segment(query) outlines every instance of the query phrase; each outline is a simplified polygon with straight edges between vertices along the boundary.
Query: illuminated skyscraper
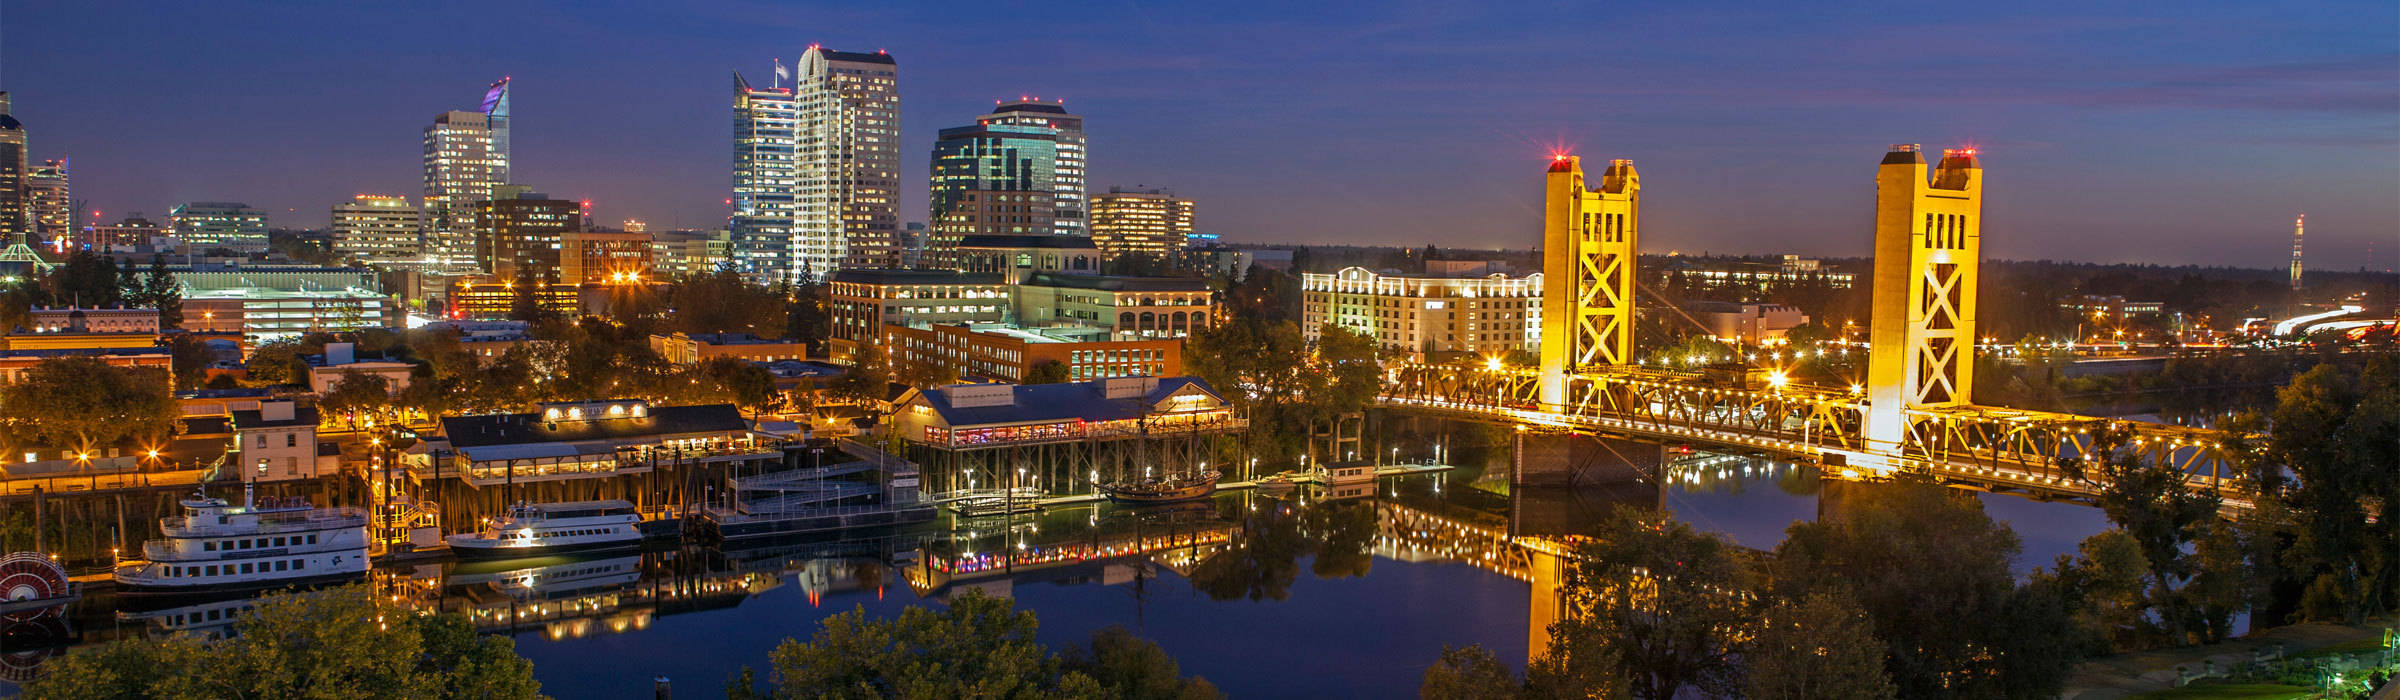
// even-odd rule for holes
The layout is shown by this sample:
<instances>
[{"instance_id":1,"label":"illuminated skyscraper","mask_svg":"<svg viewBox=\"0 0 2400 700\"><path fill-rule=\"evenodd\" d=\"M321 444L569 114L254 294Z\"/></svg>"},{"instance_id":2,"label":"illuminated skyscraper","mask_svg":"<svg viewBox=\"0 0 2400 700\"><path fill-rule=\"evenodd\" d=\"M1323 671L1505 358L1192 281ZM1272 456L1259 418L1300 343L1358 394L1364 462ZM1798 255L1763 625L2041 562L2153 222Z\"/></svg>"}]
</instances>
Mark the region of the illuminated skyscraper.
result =
<instances>
[{"instance_id":1,"label":"illuminated skyscraper","mask_svg":"<svg viewBox=\"0 0 2400 700\"><path fill-rule=\"evenodd\" d=\"M1112 187L1108 194L1093 197L1091 201L1091 239L1104 257L1112 260L1130 254L1162 259L1185 246L1193 231L1194 201L1175 197L1172 192L1163 189L1133 190Z\"/></svg>"},{"instance_id":2,"label":"illuminated skyscraper","mask_svg":"<svg viewBox=\"0 0 2400 700\"><path fill-rule=\"evenodd\" d=\"M33 227L33 218L26 197L27 177L29 173L26 134L22 124L11 115L11 100L8 92L0 90L0 245L24 243Z\"/></svg>"},{"instance_id":3,"label":"illuminated skyscraper","mask_svg":"<svg viewBox=\"0 0 2400 700\"><path fill-rule=\"evenodd\" d=\"M2304 214L2296 218L2295 225L2292 255L2290 263L2289 275L2291 288L2295 290L2301 289L2303 284L2303 265L2302 248L2305 220Z\"/></svg>"},{"instance_id":4,"label":"illuminated skyscraper","mask_svg":"<svg viewBox=\"0 0 2400 700\"><path fill-rule=\"evenodd\" d=\"M980 124L1043 127L1055 131L1055 157L1050 166L1056 197L1052 207L1054 232L1060 235L1089 236L1086 215L1088 211L1085 177L1088 149L1081 116L1069 113L1063 107L1063 102L1045 103L1037 99L1001 103L988 115L979 120Z\"/></svg>"},{"instance_id":5,"label":"illuminated skyscraper","mask_svg":"<svg viewBox=\"0 0 2400 700\"><path fill-rule=\"evenodd\" d=\"M930 232L919 266L927 268L956 268L957 246L962 237L981 234L1048 235L1054 233L1058 197L1056 183L1060 131L1048 126L1028 124L999 124L986 117L974 125L941 130L931 161Z\"/></svg>"},{"instance_id":6,"label":"illuminated skyscraper","mask_svg":"<svg viewBox=\"0 0 2400 700\"><path fill-rule=\"evenodd\" d=\"M509 80L505 78L491 85L479 110L443 112L424 132L426 233L424 256L450 269L469 269L477 266L474 203L492 198L494 187L508 182L510 170L509 135Z\"/></svg>"},{"instance_id":7,"label":"illuminated skyscraper","mask_svg":"<svg viewBox=\"0 0 2400 700\"><path fill-rule=\"evenodd\" d=\"M32 229L44 243L74 235L74 208L71 198L69 162L64 159L44 160L41 166L33 168L26 181L26 199L32 221Z\"/></svg>"},{"instance_id":8,"label":"illuminated skyscraper","mask_svg":"<svg viewBox=\"0 0 2400 700\"><path fill-rule=\"evenodd\" d=\"M739 266L763 278L790 278L793 256L793 238L797 225L796 193L799 168L795 155L797 107L790 88L781 86L786 70L781 64L776 65L776 84L764 89L754 88L736 72L734 179L729 224L734 240L739 241Z\"/></svg>"},{"instance_id":9,"label":"illuminated skyscraper","mask_svg":"<svg viewBox=\"0 0 2400 700\"><path fill-rule=\"evenodd\" d=\"M736 201L732 223L741 264L754 276L764 279L796 280L806 276L822 277L841 267L898 267L902 261L897 218L899 97L896 86L896 63L888 54L841 52L813 46L799 59L797 82L785 96L779 83L766 90L757 90L736 78ZM780 159L781 143L790 143L790 158ZM777 209L789 197L788 219Z\"/></svg>"}]
</instances>

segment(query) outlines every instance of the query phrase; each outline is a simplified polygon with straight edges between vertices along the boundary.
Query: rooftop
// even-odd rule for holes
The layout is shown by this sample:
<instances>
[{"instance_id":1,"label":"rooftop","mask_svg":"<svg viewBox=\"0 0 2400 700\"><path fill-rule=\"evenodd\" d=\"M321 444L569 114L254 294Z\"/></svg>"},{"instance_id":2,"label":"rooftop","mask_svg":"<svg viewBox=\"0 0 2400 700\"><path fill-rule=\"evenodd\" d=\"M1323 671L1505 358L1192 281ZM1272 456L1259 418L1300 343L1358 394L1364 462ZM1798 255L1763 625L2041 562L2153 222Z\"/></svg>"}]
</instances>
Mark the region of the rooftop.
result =
<instances>
[{"instance_id":1,"label":"rooftop","mask_svg":"<svg viewBox=\"0 0 2400 700\"><path fill-rule=\"evenodd\" d=\"M1007 404L960 406L954 404L951 392L958 385L918 393L950 425L955 427L1078 420L1097 422L1139 419L1152 413L1151 407L1183 389L1192 388L1222 400L1204 381L1196 377L1164 377L1157 379L1157 385L1141 395L1122 398L1108 398L1103 387L1108 380L1036 385L1005 385L1013 394L1013 401Z\"/></svg>"},{"instance_id":2,"label":"rooftop","mask_svg":"<svg viewBox=\"0 0 2400 700\"><path fill-rule=\"evenodd\" d=\"M638 438L706 433L746 432L749 425L732 403L694 406L647 407L643 415L598 419L549 421L540 413L448 417L441 421L443 433L454 446L461 448L498 445Z\"/></svg>"},{"instance_id":3,"label":"rooftop","mask_svg":"<svg viewBox=\"0 0 2400 700\"><path fill-rule=\"evenodd\" d=\"M1000 284L1004 280L998 273L966 273L950 270L915 270L860 268L850 268L834 271L830 281L875 284Z\"/></svg>"},{"instance_id":4,"label":"rooftop","mask_svg":"<svg viewBox=\"0 0 2400 700\"><path fill-rule=\"evenodd\" d=\"M1086 236L1032 234L1022 235L996 234L964 235L958 244L959 248L1046 248L1069 249L1096 249L1095 244Z\"/></svg>"},{"instance_id":5,"label":"rooftop","mask_svg":"<svg viewBox=\"0 0 2400 700\"><path fill-rule=\"evenodd\" d=\"M1197 278L1141 277L1051 273L1036 273L1027 284L1033 286L1063 287L1112 291L1155 291L1200 292L1209 291L1208 280Z\"/></svg>"}]
</instances>

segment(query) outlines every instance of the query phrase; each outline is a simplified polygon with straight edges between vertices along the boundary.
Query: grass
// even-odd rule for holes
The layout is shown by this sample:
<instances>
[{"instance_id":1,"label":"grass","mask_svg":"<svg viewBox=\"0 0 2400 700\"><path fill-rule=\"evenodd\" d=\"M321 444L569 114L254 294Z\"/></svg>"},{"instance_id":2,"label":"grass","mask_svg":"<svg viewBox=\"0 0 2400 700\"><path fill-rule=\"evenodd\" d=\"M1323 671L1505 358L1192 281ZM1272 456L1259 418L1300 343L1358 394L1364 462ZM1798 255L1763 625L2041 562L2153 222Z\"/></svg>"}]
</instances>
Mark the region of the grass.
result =
<instances>
[{"instance_id":1,"label":"grass","mask_svg":"<svg viewBox=\"0 0 2400 700\"><path fill-rule=\"evenodd\" d=\"M2293 658L2300 659L2375 651L2383 648L2380 639L2362 639L2315 648L2292 654Z\"/></svg>"},{"instance_id":2,"label":"grass","mask_svg":"<svg viewBox=\"0 0 2400 700\"><path fill-rule=\"evenodd\" d=\"M2134 696L2134 700L2282 700L2307 697L2312 693L2311 689L2299 686L2276 684L2200 684Z\"/></svg>"}]
</instances>

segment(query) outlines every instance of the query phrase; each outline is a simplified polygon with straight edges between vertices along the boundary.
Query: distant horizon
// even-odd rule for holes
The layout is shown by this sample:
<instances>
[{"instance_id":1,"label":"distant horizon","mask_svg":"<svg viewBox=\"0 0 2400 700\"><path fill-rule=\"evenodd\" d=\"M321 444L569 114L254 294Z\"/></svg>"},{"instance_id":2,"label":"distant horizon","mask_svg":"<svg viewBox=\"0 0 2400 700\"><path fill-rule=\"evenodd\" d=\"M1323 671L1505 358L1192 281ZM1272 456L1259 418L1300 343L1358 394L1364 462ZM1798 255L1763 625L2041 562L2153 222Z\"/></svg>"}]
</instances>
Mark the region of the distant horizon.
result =
<instances>
[{"instance_id":1,"label":"distant horizon","mask_svg":"<svg viewBox=\"0 0 2400 700\"><path fill-rule=\"evenodd\" d=\"M1092 193L1114 185L1167 187L1198 201L1198 228L1236 242L1447 245L1536 242L1541 170L1552 152L1633 160L1645 177L1644 242L1670 249L1759 254L1808 248L1848 257L1867 252L1874 163L1889 143L1978 146L1987 167L1985 254L2000 258L2277 269L2289 253L2291 218L2308 214L2310 256L2390 269L2400 251L2400 6L2337 1L2294 7L2202 2L2154 13L2077 4L1805 9L1741 2L1562 13L1545 7L1096 7L1032 14L967 3L663 7L606 2L559 8L438 1L406 7L101 2L15 6L5 19L7 82L34 161L72 157L75 195L107 223L137 209L159 221L179 201L236 200L269 212L270 226L321 229L332 206L362 192L421 198L421 133L436 113L473 108L492 79L513 79L517 181L561 198L594 200L596 222L641 218L656 231L721 227L731 186L732 72L759 75L813 44L894 55L903 96L899 222L926 219L926 166L936 129L970 123L995 100L1038 94L1088 118Z\"/></svg>"}]
</instances>

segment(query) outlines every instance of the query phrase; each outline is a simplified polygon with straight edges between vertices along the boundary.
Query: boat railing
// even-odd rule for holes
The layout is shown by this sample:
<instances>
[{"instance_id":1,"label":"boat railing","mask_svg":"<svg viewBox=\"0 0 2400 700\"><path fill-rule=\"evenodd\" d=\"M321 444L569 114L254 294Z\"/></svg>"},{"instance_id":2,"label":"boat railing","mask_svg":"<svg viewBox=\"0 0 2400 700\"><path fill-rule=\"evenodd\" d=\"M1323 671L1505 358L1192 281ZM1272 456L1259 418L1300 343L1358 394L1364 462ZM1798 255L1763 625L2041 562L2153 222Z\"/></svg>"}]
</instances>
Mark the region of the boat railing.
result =
<instances>
[{"instance_id":1,"label":"boat railing","mask_svg":"<svg viewBox=\"0 0 2400 700\"><path fill-rule=\"evenodd\" d=\"M205 521L193 516L184 516L180 522L162 522L162 531L169 536L184 537L265 534L365 526L369 520L366 511L357 507L338 507L297 512L260 514L252 516L225 516L251 521L245 524L239 521L218 523Z\"/></svg>"}]
</instances>

